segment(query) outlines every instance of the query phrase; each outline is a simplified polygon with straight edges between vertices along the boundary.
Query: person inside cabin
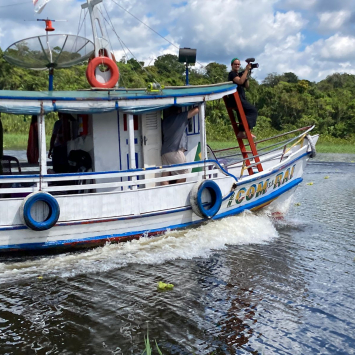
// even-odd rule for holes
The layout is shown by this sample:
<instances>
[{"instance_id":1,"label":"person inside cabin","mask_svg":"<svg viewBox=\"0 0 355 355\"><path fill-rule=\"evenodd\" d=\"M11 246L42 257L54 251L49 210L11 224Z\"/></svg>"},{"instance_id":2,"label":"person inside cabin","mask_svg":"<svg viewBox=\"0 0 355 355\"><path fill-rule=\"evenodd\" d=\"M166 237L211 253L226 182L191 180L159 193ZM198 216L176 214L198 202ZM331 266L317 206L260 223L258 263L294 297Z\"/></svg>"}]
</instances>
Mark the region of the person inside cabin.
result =
<instances>
[{"instance_id":1,"label":"person inside cabin","mask_svg":"<svg viewBox=\"0 0 355 355\"><path fill-rule=\"evenodd\" d=\"M48 155L48 158L52 158L53 168L54 173L64 173L68 172L69 166L68 168L67 147L67 140L68 142L66 131L67 133L66 125L68 121L65 114L61 113L58 113L58 117L59 119L55 122L50 142L50 147Z\"/></svg>"},{"instance_id":2,"label":"person inside cabin","mask_svg":"<svg viewBox=\"0 0 355 355\"><path fill-rule=\"evenodd\" d=\"M187 136L186 129L190 118L196 115L199 111L198 107L193 108L188 111L182 112L181 108L173 106L163 111L162 133L163 139L161 153L163 165L184 164L186 161L185 151L187 151ZM168 176L188 173L188 168L176 171L168 172L164 172L161 176ZM185 182L186 179L176 179L177 183ZM170 181L164 181L161 185L168 185Z\"/></svg>"},{"instance_id":3,"label":"person inside cabin","mask_svg":"<svg viewBox=\"0 0 355 355\"><path fill-rule=\"evenodd\" d=\"M244 111L248 123L249 129L255 128L258 113L256 108L252 104L247 101L245 93L245 88L249 90L249 76L251 69L252 63L247 64L245 70L239 73L240 67L240 60L237 58L233 58L231 62L232 69L228 77L228 81L232 81L238 85L237 89ZM237 113L239 124L239 131L237 137L240 138L245 139L247 138L244 127L237 111ZM236 109L235 99L229 94L228 102L230 107ZM253 134L252 138L256 138Z\"/></svg>"}]
</instances>

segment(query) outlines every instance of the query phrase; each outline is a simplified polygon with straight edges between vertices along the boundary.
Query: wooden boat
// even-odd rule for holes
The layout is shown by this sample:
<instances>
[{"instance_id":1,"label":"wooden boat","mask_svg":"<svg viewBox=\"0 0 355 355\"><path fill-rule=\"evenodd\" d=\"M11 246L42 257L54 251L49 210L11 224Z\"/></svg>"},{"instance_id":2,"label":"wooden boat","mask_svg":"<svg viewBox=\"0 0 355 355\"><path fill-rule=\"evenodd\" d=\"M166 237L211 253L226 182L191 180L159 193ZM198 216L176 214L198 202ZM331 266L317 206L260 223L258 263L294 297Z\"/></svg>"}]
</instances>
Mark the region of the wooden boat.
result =
<instances>
[{"instance_id":1,"label":"wooden boat","mask_svg":"<svg viewBox=\"0 0 355 355\"><path fill-rule=\"evenodd\" d=\"M155 91L147 89L94 89L86 91L40 92L0 91L0 112L38 115L39 160L38 171L29 173L25 171L10 174L6 168L19 164L15 160L3 162L3 173L0 177L0 253L24 251L40 251L88 247L159 234L172 229L183 228L198 224L210 219L218 219L240 213L245 210L257 210L273 203L288 200L302 180L302 175L309 158L315 156L315 145L319 136L309 134L314 127L307 127L276 137L277 143L254 142L247 128L248 143L238 138L234 147L229 149L214 151L206 144L205 105L207 101L218 100L230 95L235 99L242 122L247 126L245 116L234 84L230 82L204 86L166 87ZM45 135L46 127L46 115L52 111L72 114L71 135L67 142L68 151L84 151L90 156L92 164L72 173L50 174L47 159ZM161 111L173 105L185 108L198 105L200 113L191 119L187 129L188 147L185 164L161 166ZM161 176L165 172L177 171L188 168L188 173L178 176L186 182L162 185L163 181L176 181L176 176ZM233 110L227 109L236 135L238 131ZM99 56L99 49L95 40L95 53ZM92 13L95 6L88 0ZM257 149L262 143L264 148Z\"/></svg>"}]
</instances>

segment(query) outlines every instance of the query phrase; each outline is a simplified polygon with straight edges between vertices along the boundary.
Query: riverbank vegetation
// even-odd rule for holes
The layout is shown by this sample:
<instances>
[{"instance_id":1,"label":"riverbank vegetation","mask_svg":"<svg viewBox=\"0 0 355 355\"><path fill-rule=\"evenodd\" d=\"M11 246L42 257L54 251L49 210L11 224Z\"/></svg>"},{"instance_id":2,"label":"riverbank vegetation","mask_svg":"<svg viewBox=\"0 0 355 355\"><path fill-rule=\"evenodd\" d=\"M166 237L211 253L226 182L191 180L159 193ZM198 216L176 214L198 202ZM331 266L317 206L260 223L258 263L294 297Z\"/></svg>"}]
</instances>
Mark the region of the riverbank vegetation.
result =
<instances>
[{"instance_id":1,"label":"riverbank vegetation","mask_svg":"<svg viewBox=\"0 0 355 355\"><path fill-rule=\"evenodd\" d=\"M260 83L251 78L250 89L247 93L248 100L258 108L259 115L256 127L253 132L259 139L289 131L303 126L316 125L315 133L322 135L316 149L321 152L340 152L355 153L355 75L336 73L317 83L298 78L293 72L281 74L271 73ZM121 75L120 86L129 87L146 87L149 82L156 81L165 86L185 85L185 68L183 63L179 63L175 55L167 54L157 58L153 64L147 66L133 59L128 60L122 59L117 63ZM0 49L0 90L34 90L43 91L47 90L48 80L48 71L35 71L15 67L6 62ZM231 146L235 140L234 135L223 100L207 102L206 113L207 138L209 143L216 146ZM27 144L27 138L30 122L30 116L17 116L9 114L2 114L2 120L4 131L4 149L24 149ZM55 70L54 90L66 90L89 89L85 74L87 64L83 64L66 69ZM196 85L216 83L226 81L229 68L222 64L216 63L210 63L202 70L190 69L190 85ZM46 126L47 135L50 136L53 125L56 119L56 113L47 115Z\"/></svg>"},{"instance_id":2,"label":"riverbank vegetation","mask_svg":"<svg viewBox=\"0 0 355 355\"><path fill-rule=\"evenodd\" d=\"M355 143L344 139L324 137L322 135L316 146L317 152L322 153L342 153L355 154ZM28 134L18 134L8 133L4 135L4 150L26 150L27 148ZM236 140L232 139L228 141L208 139L209 146L213 149L221 149L228 148L232 147L236 145ZM47 146L47 150L49 146L50 135L46 135Z\"/></svg>"}]
</instances>

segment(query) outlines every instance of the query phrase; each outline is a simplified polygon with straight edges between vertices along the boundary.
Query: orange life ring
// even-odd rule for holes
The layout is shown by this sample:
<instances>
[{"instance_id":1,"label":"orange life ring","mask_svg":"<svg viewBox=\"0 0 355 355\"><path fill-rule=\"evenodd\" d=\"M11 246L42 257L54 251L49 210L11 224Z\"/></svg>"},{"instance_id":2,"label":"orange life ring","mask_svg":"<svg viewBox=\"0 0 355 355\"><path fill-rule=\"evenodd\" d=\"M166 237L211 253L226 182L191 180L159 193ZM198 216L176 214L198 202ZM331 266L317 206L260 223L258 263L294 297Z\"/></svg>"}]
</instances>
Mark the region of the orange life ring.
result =
<instances>
[{"instance_id":1,"label":"orange life ring","mask_svg":"<svg viewBox=\"0 0 355 355\"><path fill-rule=\"evenodd\" d=\"M111 88L115 86L119 79L119 71L116 63L111 59L107 57L102 56L100 57L96 57L89 62L86 72L86 76L89 83L92 87ZM95 76L95 71L97 67L102 64L106 65L111 72L111 76L110 80L105 83L102 83L97 80Z\"/></svg>"}]
</instances>

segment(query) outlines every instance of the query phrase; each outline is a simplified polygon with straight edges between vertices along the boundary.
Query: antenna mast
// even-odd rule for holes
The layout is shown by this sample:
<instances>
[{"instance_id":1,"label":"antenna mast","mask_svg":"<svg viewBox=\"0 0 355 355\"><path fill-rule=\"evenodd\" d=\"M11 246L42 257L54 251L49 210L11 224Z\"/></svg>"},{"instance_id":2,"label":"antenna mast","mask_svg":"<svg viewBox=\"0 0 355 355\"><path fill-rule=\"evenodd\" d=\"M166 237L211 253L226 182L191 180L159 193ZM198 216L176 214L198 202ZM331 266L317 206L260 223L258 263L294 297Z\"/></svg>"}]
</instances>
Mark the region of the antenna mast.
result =
<instances>
[{"instance_id":1,"label":"antenna mast","mask_svg":"<svg viewBox=\"0 0 355 355\"><path fill-rule=\"evenodd\" d=\"M94 43L95 47L95 57L99 57L100 55L104 55L112 59L111 49L108 40L108 36L104 27L101 22L102 16L101 18L100 13L96 7L103 0L87 0L87 3L81 5L82 9L88 8L91 20L92 26Z\"/></svg>"}]
</instances>

